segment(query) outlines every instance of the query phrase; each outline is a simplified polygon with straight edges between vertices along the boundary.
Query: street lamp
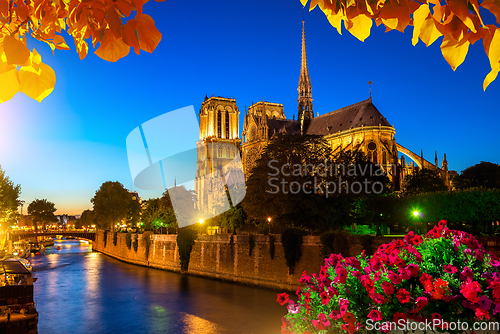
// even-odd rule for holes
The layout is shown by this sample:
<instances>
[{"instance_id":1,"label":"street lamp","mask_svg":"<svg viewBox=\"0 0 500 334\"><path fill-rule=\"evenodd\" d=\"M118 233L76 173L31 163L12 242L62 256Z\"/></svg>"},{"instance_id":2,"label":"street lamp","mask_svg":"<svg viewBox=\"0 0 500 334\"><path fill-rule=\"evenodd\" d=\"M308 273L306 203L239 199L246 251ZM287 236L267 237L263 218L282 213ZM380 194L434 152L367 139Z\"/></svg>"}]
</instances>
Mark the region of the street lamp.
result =
<instances>
[{"instance_id":1,"label":"street lamp","mask_svg":"<svg viewBox=\"0 0 500 334\"><path fill-rule=\"evenodd\" d=\"M203 222L203 220L199 220L200 228L199 229L199 233L202 234L202 227L201 226Z\"/></svg>"},{"instance_id":2,"label":"street lamp","mask_svg":"<svg viewBox=\"0 0 500 334\"><path fill-rule=\"evenodd\" d=\"M269 233L267 234L270 234L270 230L271 222L272 218L270 217L268 217L267 220L269 224Z\"/></svg>"}]
</instances>

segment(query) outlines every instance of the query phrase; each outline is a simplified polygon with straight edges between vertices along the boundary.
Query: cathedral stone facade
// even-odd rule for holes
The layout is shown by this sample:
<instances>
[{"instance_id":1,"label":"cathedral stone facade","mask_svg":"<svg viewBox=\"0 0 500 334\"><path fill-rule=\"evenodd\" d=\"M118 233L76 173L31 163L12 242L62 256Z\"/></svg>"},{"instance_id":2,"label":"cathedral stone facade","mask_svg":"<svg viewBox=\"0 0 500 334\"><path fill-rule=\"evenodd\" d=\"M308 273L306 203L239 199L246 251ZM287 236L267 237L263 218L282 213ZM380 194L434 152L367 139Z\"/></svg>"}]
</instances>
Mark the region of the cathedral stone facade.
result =
<instances>
[{"instance_id":1,"label":"cathedral stone facade","mask_svg":"<svg viewBox=\"0 0 500 334\"><path fill-rule=\"evenodd\" d=\"M241 140L238 136L238 119L239 111L235 100L219 97L205 98L200 110L200 143L230 143L241 149L241 155L245 176L248 177L263 149L275 134L318 135L324 136L334 153L344 150L362 151L375 163L381 165L393 183L394 189L399 190L404 177L422 168L429 168L438 171L449 187L450 185L445 154L440 168L436 154L434 164L423 158L423 153L419 156L395 142L395 129L379 111L372 102L371 96L367 99L346 107L315 117L313 110L312 87L307 65L304 23L303 21L301 67L298 88L298 108L297 119L286 119L282 104L261 101L253 104L245 110ZM205 153L200 145L197 178L218 169L237 153L230 151ZM209 185L195 182L199 205L209 205ZM399 158L399 152L406 155L414 162L406 164L404 157Z\"/></svg>"}]
</instances>

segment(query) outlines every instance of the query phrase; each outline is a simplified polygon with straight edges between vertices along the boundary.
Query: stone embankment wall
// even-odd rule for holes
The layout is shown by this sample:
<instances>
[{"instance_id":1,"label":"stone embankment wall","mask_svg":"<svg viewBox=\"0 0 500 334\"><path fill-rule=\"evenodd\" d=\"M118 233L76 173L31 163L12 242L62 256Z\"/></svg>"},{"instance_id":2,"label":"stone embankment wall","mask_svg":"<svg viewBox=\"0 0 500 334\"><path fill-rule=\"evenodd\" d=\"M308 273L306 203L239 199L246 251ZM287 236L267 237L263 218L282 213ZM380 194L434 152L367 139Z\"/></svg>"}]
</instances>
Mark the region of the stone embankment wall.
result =
<instances>
[{"instance_id":1,"label":"stone embankment wall","mask_svg":"<svg viewBox=\"0 0 500 334\"><path fill-rule=\"evenodd\" d=\"M231 235L199 235L193 247L187 273L200 276L226 280L247 284L282 290L295 291L298 286L301 273L305 270L309 273L319 273L320 266L324 265L324 260L321 254L321 243L318 236L305 236L302 248L302 255L292 275L289 275L279 235L275 235L275 246L274 259L271 258L269 237L265 235L253 235L254 244L250 255L251 237L247 235L236 235L231 239ZM125 233L118 233L116 247L113 243L113 233L108 232L105 246L103 232L98 232L92 246L94 251L98 251L125 262L176 272L181 272L178 249L176 239L177 235L152 235L149 247L141 235L132 234L132 241L138 238L138 247L136 252L132 246L129 250L126 245ZM350 243L345 246L344 256L354 256L360 254L363 248L361 238L351 237ZM488 250L497 250L497 238L478 238ZM380 244L389 242L394 238L384 237L373 237L370 241L372 250L376 249Z\"/></svg>"}]
</instances>

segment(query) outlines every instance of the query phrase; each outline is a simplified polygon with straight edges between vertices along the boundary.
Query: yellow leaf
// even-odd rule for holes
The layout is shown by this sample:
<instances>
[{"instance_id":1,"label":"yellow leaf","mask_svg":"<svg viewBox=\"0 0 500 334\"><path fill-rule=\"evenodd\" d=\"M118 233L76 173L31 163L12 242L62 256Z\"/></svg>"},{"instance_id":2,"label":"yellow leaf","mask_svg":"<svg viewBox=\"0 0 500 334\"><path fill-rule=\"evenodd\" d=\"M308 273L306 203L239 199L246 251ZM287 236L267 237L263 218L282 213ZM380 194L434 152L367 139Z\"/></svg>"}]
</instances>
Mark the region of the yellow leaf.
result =
<instances>
[{"instance_id":1,"label":"yellow leaf","mask_svg":"<svg viewBox=\"0 0 500 334\"><path fill-rule=\"evenodd\" d=\"M430 13L429 6L428 4L422 4L413 14L413 25L414 27L413 32L412 43L414 47L418 42L418 38L422 27L424 22L428 18Z\"/></svg>"},{"instance_id":2,"label":"yellow leaf","mask_svg":"<svg viewBox=\"0 0 500 334\"><path fill-rule=\"evenodd\" d=\"M95 52L96 55L103 59L111 62L115 62L119 59L123 57L127 56L130 50L130 47L124 43L121 39L117 39L110 30L106 30L102 39L99 47Z\"/></svg>"},{"instance_id":3,"label":"yellow leaf","mask_svg":"<svg viewBox=\"0 0 500 334\"><path fill-rule=\"evenodd\" d=\"M437 29L435 25L435 21L432 16L426 19L422 25L420 30L420 34L419 36L421 40L425 43L427 47L432 44L435 40L441 36L442 36L441 32Z\"/></svg>"},{"instance_id":4,"label":"yellow leaf","mask_svg":"<svg viewBox=\"0 0 500 334\"><path fill-rule=\"evenodd\" d=\"M485 90L490 83L495 80L500 70L500 30L498 27L494 33L487 54L490 61L491 71L486 77L483 83L483 89Z\"/></svg>"},{"instance_id":5,"label":"yellow leaf","mask_svg":"<svg viewBox=\"0 0 500 334\"><path fill-rule=\"evenodd\" d=\"M30 52L23 42L19 41L19 40L12 36L9 35L4 37L4 50L7 60L9 64L24 64L28 60L30 56Z\"/></svg>"},{"instance_id":6,"label":"yellow leaf","mask_svg":"<svg viewBox=\"0 0 500 334\"><path fill-rule=\"evenodd\" d=\"M364 14L361 14L343 22L347 30L354 36L363 42L370 34L370 30L372 26L372 19Z\"/></svg>"},{"instance_id":7,"label":"yellow leaf","mask_svg":"<svg viewBox=\"0 0 500 334\"><path fill-rule=\"evenodd\" d=\"M368 0L365 0L365 2L366 8L370 15L374 15L373 9L371 7Z\"/></svg>"},{"instance_id":8,"label":"yellow leaf","mask_svg":"<svg viewBox=\"0 0 500 334\"><path fill-rule=\"evenodd\" d=\"M33 49L32 56L32 64L34 64L38 65L42 63L40 54L35 50L37 49Z\"/></svg>"},{"instance_id":9,"label":"yellow leaf","mask_svg":"<svg viewBox=\"0 0 500 334\"><path fill-rule=\"evenodd\" d=\"M315 8L319 1L320 0L311 0L309 11L311 11Z\"/></svg>"},{"instance_id":10,"label":"yellow leaf","mask_svg":"<svg viewBox=\"0 0 500 334\"><path fill-rule=\"evenodd\" d=\"M20 67L19 71L19 75L20 87L19 91L24 93L30 97L40 102L46 97L53 91L55 85L56 79L55 73L51 67L43 63L38 65L38 70L31 66L24 66Z\"/></svg>"},{"instance_id":11,"label":"yellow leaf","mask_svg":"<svg viewBox=\"0 0 500 334\"><path fill-rule=\"evenodd\" d=\"M2 103L9 100L18 92L19 88L19 83L18 72L15 67L4 72L0 72L0 103ZM2 65L0 61L0 68Z\"/></svg>"},{"instance_id":12,"label":"yellow leaf","mask_svg":"<svg viewBox=\"0 0 500 334\"><path fill-rule=\"evenodd\" d=\"M336 28L339 34L342 35L341 28L342 16L334 13L330 10L329 9L325 9L323 10L328 20L332 26Z\"/></svg>"},{"instance_id":13,"label":"yellow leaf","mask_svg":"<svg viewBox=\"0 0 500 334\"><path fill-rule=\"evenodd\" d=\"M450 65L454 71L455 71L458 66L464 61L468 51L468 48L470 44L468 40L464 40L460 42L456 41L450 35L446 35L441 45L441 50L443 55L445 59Z\"/></svg>"}]
</instances>

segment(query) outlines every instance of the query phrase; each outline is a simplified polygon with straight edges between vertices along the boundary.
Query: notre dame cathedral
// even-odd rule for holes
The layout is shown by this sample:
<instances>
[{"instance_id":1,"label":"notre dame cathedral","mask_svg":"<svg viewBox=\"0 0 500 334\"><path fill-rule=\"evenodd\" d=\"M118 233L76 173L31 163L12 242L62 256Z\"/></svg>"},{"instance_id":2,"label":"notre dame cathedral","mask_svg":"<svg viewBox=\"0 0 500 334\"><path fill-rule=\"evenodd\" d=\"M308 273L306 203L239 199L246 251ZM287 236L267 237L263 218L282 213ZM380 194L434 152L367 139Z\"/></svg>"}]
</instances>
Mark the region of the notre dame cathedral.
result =
<instances>
[{"instance_id":1,"label":"notre dame cathedral","mask_svg":"<svg viewBox=\"0 0 500 334\"><path fill-rule=\"evenodd\" d=\"M373 162L381 165L393 183L394 189L399 190L404 177L422 168L437 169L447 186L451 186L445 153L439 168L437 153L434 163L424 160L422 151L419 156L396 142L395 129L379 111L372 102L371 96L367 99L337 110L314 116L311 82L307 66L305 31L303 21L301 65L298 88L298 108L297 119L286 119L282 104L263 101L251 105L245 110L242 137L239 137L239 109L234 98L206 97L200 108L200 140L198 144L198 168L195 183L195 190L198 195L197 207L206 209L212 201L210 186L203 181L203 177L220 169L240 153L244 171L247 177L263 149L275 134L281 133L302 135L306 134L323 136L331 146L333 153L343 150L363 151ZM213 143L217 143L212 152L204 148ZM404 155L398 153L403 153L413 161L407 165Z\"/></svg>"}]
</instances>

